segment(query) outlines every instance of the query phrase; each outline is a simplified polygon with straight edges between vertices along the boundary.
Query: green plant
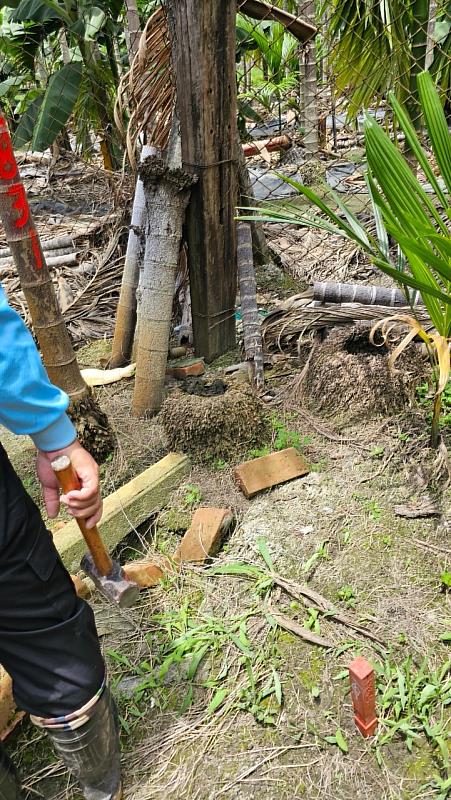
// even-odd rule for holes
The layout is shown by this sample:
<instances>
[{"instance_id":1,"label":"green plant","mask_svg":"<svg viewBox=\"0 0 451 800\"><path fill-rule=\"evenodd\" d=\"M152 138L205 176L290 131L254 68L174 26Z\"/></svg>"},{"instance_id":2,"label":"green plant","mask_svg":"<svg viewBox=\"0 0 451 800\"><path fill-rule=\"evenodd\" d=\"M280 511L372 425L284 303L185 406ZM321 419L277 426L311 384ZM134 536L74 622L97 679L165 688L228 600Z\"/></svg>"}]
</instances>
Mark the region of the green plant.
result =
<instances>
[{"instance_id":1,"label":"green plant","mask_svg":"<svg viewBox=\"0 0 451 800\"><path fill-rule=\"evenodd\" d=\"M356 598L354 590L351 586L347 585L343 585L337 592L337 598L345 603L348 607L354 607Z\"/></svg>"},{"instance_id":2,"label":"green plant","mask_svg":"<svg viewBox=\"0 0 451 800\"><path fill-rule=\"evenodd\" d=\"M451 589L451 572L447 571L445 571L441 573L440 577L441 585L444 591L446 591Z\"/></svg>"},{"instance_id":3,"label":"green plant","mask_svg":"<svg viewBox=\"0 0 451 800\"><path fill-rule=\"evenodd\" d=\"M449 773L450 759L451 730L449 724L449 708L451 704L451 660L434 670L429 669L426 658L417 669L409 656L399 666L386 657L382 663L374 662L377 690L377 704L379 711L379 730L375 742L377 760L382 763L382 747L398 736L405 740L407 748L410 752L423 735L433 748L435 759L443 773ZM434 776L433 787L439 791L443 791L443 775Z\"/></svg>"},{"instance_id":4,"label":"green plant","mask_svg":"<svg viewBox=\"0 0 451 800\"><path fill-rule=\"evenodd\" d=\"M346 740L341 730L337 729L334 735L324 737L324 741L330 744L338 746L341 751L345 754L348 753L349 748Z\"/></svg>"},{"instance_id":5,"label":"green plant","mask_svg":"<svg viewBox=\"0 0 451 800\"><path fill-rule=\"evenodd\" d=\"M385 447L383 446L375 446L370 453L370 457L376 459L380 459L384 453L385 451Z\"/></svg>"},{"instance_id":6,"label":"green plant","mask_svg":"<svg viewBox=\"0 0 451 800\"><path fill-rule=\"evenodd\" d=\"M415 307L406 315L395 315L381 325L384 338L395 321L406 326L409 330L402 342L395 348L390 359L392 364L409 343L418 335L425 343L434 367L435 389L432 421L431 446L437 446L439 441L439 423L442 395L447 383L450 370L451 298L451 236L446 217L451 218L451 137L438 93L428 72L423 72L416 77L421 107L440 179L431 165L428 151L421 145L413 124L406 110L391 93L390 100L394 115L404 133L412 155L431 186L432 194L428 194L395 144L370 115L365 116L365 139L368 168L366 179L373 210L376 234L362 224L352 210L342 202L337 193L329 192L339 213L308 187L287 178L283 178L308 199L322 214L316 215L293 206L289 209L268 207L252 209L260 221L274 221L324 230L352 240L370 257L375 265L397 283L406 294L406 302L411 303L409 288L419 291L431 323L423 327L415 316ZM397 253L393 253L389 238L397 244Z\"/></svg>"},{"instance_id":7,"label":"green plant","mask_svg":"<svg viewBox=\"0 0 451 800\"><path fill-rule=\"evenodd\" d=\"M432 423L434 395L434 388L426 381L416 387L416 393L417 399L420 405L431 410L428 414L428 418ZM451 424L451 381L448 381L442 393L441 414L439 420L439 427L443 428ZM436 383L436 380L432 382Z\"/></svg>"},{"instance_id":8,"label":"green plant","mask_svg":"<svg viewBox=\"0 0 451 800\"><path fill-rule=\"evenodd\" d=\"M305 573L309 573L312 569L320 559L328 559L328 550L327 546L328 540L324 540L317 548L316 550L308 560L302 564L302 571Z\"/></svg>"},{"instance_id":9,"label":"green plant","mask_svg":"<svg viewBox=\"0 0 451 800\"><path fill-rule=\"evenodd\" d=\"M185 508L192 509L194 506L199 505L202 499L202 494L201 489L197 486L193 484L187 484L185 488L186 489L185 494L183 500L183 505Z\"/></svg>"},{"instance_id":10,"label":"green plant","mask_svg":"<svg viewBox=\"0 0 451 800\"><path fill-rule=\"evenodd\" d=\"M364 505L365 509L368 513L372 520L376 522L380 520L382 514L382 510L377 501L372 499L365 501Z\"/></svg>"},{"instance_id":11,"label":"green plant","mask_svg":"<svg viewBox=\"0 0 451 800\"><path fill-rule=\"evenodd\" d=\"M218 470L216 471L221 471L229 467L228 462L221 458L216 458L213 462L213 469Z\"/></svg>"}]
</instances>

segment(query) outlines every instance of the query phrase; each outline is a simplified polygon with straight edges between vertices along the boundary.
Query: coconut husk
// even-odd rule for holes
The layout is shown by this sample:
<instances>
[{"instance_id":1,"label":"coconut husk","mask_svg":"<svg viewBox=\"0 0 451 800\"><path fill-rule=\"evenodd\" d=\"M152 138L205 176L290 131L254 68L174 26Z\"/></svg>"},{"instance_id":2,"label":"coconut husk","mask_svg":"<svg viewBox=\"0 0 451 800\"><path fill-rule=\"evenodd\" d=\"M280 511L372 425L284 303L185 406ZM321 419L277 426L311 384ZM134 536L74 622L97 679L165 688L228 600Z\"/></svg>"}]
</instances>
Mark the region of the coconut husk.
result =
<instances>
[{"instance_id":1,"label":"coconut husk","mask_svg":"<svg viewBox=\"0 0 451 800\"><path fill-rule=\"evenodd\" d=\"M367 326L350 325L332 329L323 341L316 340L297 386L298 397L316 411L336 414L340 412L354 419L360 415L367 417L373 414L389 414L403 409L413 401L416 386L427 373L428 361L417 344L411 344L402 354L392 368L389 363L390 350L382 343L378 346L370 342Z\"/></svg>"},{"instance_id":2,"label":"coconut husk","mask_svg":"<svg viewBox=\"0 0 451 800\"><path fill-rule=\"evenodd\" d=\"M197 462L214 458L228 458L260 445L269 439L270 433L268 421L261 403L249 386L228 387L224 394L203 397L186 393L178 389L173 391L163 404L159 417L173 451L189 453Z\"/></svg>"}]
</instances>

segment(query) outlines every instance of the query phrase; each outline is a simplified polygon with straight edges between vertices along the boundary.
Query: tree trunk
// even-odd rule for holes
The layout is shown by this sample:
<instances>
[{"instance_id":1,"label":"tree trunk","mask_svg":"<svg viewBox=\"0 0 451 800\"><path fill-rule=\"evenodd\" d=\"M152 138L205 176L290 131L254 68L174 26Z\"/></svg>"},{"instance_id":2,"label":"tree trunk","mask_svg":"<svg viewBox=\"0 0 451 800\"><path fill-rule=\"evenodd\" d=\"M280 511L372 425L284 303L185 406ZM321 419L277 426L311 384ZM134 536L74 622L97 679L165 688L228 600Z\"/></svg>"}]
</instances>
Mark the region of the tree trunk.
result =
<instances>
[{"instance_id":1,"label":"tree trunk","mask_svg":"<svg viewBox=\"0 0 451 800\"><path fill-rule=\"evenodd\" d=\"M244 222L238 222L237 229L237 256L243 329L244 346L246 358L248 363L252 380L257 388L262 388L264 384L264 370L262 340L256 296L257 291L253 259L251 230L250 225Z\"/></svg>"},{"instance_id":2,"label":"tree trunk","mask_svg":"<svg viewBox=\"0 0 451 800\"><path fill-rule=\"evenodd\" d=\"M144 187L147 215L146 243L143 269L138 292L138 335L136 351L136 374L132 410L133 416L143 416L155 413L160 409L163 397L165 376L169 345L172 311L184 216L191 188L195 178L181 168L181 159L178 123L174 115L172 133L166 161L150 156L139 166L139 173Z\"/></svg>"},{"instance_id":3,"label":"tree trunk","mask_svg":"<svg viewBox=\"0 0 451 800\"><path fill-rule=\"evenodd\" d=\"M240 145L239 152L239 166L238 171L240 199L240 205L247 208L256 204L253 189L251 185L249 174L246 163L246 159L243 150ZM251 225L253 251L255 262L260 266L272 263L273 259L267 244L263 228L261 223L252 222Z\"/></svg>"},{"instance_id":4,"label":"tree trunk","mask_svg":"<svg viewBox=\"0 0 451 800\"><path fill-rule=\"evenodd\" d=\"M119 145L115 134L116 128L110 108L111 104L104 86L102 74L98 67L95 49L96 42L87 41L80 38L78 42L83 61L87 70L91 86L93 99L99 120L99 127L100 145L105 169L111 172L120 168Z\"/></svg>"},{"instance_id":5,"label":"tree trunk","mask_svg":"<svg viewBox=\"0 0 451 800\"><path fill-rule=\"evenodd\" d=\"M238 194L237 178L236 93L236 0L168 0L167 5L168 17L174 32L173 60L176 79L178 116L180 120L183 164L198 174L198 182L191 195L186 224L195 351L210 361L236 346L235 319L236 279L236 235L235 210Z\"/></svg>"},{"instance_id":6,"label":"tree trunk","mask_svg":"<svg viewBox=\"0 0 451 800\"><path fill-rule=\"evenodd\" d=\"M126 39L129 59L130 66L138 50L140 37L141 37L141 28L139 15L136 0L126 0L126 16L127 22Z\"/></svg>"},{"instance_id":7,"label":"tree trunk","mask_svg":"<svg viewBox=\"0 0 451 800\"><path fill-rule=\"evenodd\" d=\"M113 439L105 416L97 406L81 375L69 335L63 320L37 231L34 225L24 188L13 153L11 140L5 120L0 111L0 136L2 143L0 163L0 216L18 274L23 292L28 305L35 332L50 380L68 394L71 402L70 413L83 442L97 458L101 459L111 451Z\"/></svg>"},{"instance_id":8,"label":"tree trunk","mask_svg":"<svg viewBox=\"0 0 451 800\"><path fill-rule=\"evenodd\" d=\"M110 368L120 367L129 362L132 353L136 322L136 291L139 283L140 269L142 263L145 246L145 230L146 206L144 190L142 179L138 177L136 185L129 233L120 294L117 308L112 353L109 363ZM158 151L152 146L144 145L141 154L141 162Z\"/></svg>"},{"instance_id":9,"label":"tree trunk","mask_svg":"<svg viewBox=\"0 0 451 800\"><path fill-rule=\"evenodd\" d=\"M318 127L317 92L316 55L316 39L314 38L306 42L303 49L303 89L302 93L303 101L303 114L304 144L306 155L306 160L317 157L319 148ZM299 4L299 16L302 16L305 21L314 26L315 22L315 0L309 0Z\"/></svg>"},{"instance_id":10,"label":"tree trunk","mask_svg":"<svg viewBox=\"0 0 451 800\"><path fill-rule=\"evenodd\" d=\"M434 38L437 8L437 0L430 0L429 5L429 14L427 30L427 43L425 60L425 64L424 66L425 70L429 70L434 58L434 50L435 42Z\"/></svg>"}]
</instances>

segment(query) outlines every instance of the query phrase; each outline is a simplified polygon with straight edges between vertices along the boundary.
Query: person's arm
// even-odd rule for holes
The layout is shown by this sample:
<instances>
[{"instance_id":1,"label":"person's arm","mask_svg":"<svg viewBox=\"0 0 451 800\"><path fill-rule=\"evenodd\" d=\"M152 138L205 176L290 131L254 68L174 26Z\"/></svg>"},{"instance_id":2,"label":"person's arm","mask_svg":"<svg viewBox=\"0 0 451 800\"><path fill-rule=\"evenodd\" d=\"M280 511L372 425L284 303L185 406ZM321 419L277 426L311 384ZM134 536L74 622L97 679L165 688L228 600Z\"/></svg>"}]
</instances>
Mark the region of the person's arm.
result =
<instances>
[{"instance_id":1,"label":"person's arm","mask_svg":"<svg viewBox=\"0 0 451 800\"><path fill-rule=\"evenodd\" d=\"M45 504L50 517L56 516L59 509L59 497L58 484L51 468L51 461L61 454L69 455L82 484L82 490L71 492L61 498L72 515L86 518L90 527L101 517L101 505L98 480L98 468L94 460L78 441L76 431L66 413L69 402L67 395L50 383L31 335L20 317L8 304L3 290L0 285L0 424L16 434L30 435L38 451L37 468L39 478L43 487Z\"/></svg>"}]
</instances>

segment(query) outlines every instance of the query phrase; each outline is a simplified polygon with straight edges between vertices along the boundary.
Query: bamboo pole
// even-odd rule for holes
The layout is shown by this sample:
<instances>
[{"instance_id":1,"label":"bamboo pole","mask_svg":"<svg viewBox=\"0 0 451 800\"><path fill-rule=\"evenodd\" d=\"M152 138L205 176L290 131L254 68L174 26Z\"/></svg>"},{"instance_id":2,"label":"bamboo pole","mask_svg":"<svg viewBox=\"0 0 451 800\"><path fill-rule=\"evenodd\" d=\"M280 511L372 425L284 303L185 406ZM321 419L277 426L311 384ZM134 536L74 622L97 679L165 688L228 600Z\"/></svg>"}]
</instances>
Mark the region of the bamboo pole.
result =
<instances>
[{"instance_id":1,"label":"bamboo pole","mask_svg":"<svg viewBox=\"0 0 451 800\"><path fill-rule=\"evenodd\" d=\"M352 284L329 282L315 282L313 288L313 300L323 303L357 303L367 305L375 305L393 307L406 306L407 302L405 294L397 288L389 288L377 286L370 286L359 284ZM419 292L412 292L411 303L413 305L421 304L421 297Z\"/></svg>"},{"instance_id":2,"label":"bamboo pole","mask_svg":"<svg viewBox=\"0 0 451 800\"><path fill-rule=\"evenodd\" d=\"M50 380L68 394L71 402L72 416L77 426L77 413L84 416L80 428L85 434L84 442L100 458L112 449L112 435L105 416L97 406L81 375L72 344L59 307L55 291L38 234L33 221L25 189L20 177L6 121L0 109L0 216L19 277L20 282L30 313L36 335Z\"/></svg>"},{"instance_id":3,"label":"bamboo pole","mask_svg":"<svg viewBox=\"0 0 451 800\"><path fill-rule=\"evenodd\" d=\"M110 368L114 368L122 366L130 360L132 352L135 333L137 308L136 293L139 281L140 268L142 264L145 246L145 224L146 210L144 190L142 180L138 177L136 185L128 239L120 295L117 308L112 353L109 363ZM141 154L141 163L148 157L157 153L156 148L144 144Z\"/></svg>"}]
</instances>

